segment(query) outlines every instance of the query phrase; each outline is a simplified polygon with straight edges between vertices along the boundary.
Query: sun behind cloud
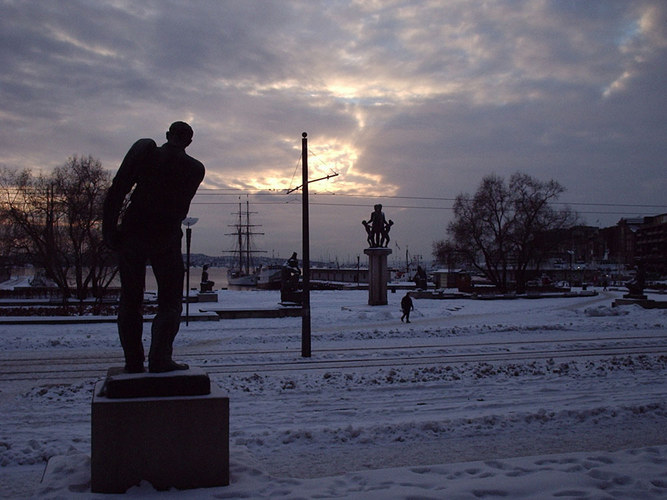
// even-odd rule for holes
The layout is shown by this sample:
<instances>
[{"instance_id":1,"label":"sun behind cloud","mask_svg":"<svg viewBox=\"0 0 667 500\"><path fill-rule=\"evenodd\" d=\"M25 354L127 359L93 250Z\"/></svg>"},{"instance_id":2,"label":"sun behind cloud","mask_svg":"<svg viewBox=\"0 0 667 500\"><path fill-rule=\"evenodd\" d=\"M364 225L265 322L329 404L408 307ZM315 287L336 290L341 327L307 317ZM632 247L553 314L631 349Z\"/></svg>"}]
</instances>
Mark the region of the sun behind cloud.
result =
<instances>
[{"instance_id":1,"label":"sun behind cloud","mask_svg":"<svg viewBox=\"0 0 667 500\"><path fill-rule=\"evenodd\" d=\"M398 186L388 182L384 175L361 171L358 167L358 159L362 153L359 148L350 142L339 137L318 137L317 142L308 143L309 171L308 175L311 182L320 179L309 188L315 192L321 192L375 196L379 194L392 195L398 191ZM290 142L298 160L288 168L259 166L253 169L243 168L209 172L202 187L210 189L228 189L251 192L286 192L301 186L302 182L301 144L295 145L292 137L284 140Z\"/></svg>"},{"instance_id":2,"label":"sun behind cloud","mask_svg":"<svg viewBox=\"0 0 667 500\"><path fill-rule=\"evenodd\" d=\"M339 174L313 186L312 189L321 192L329 192L343 194L360 194L371 195L381 192L385 194L392 194L396 192L398 187L387 182L383 175L364 172L358 169L358 160L362 153L357 146L344 140L333 137L320 137L316 144L309 144L309 179L319 179L334 174Z\"/></svg>"}]
</instances>

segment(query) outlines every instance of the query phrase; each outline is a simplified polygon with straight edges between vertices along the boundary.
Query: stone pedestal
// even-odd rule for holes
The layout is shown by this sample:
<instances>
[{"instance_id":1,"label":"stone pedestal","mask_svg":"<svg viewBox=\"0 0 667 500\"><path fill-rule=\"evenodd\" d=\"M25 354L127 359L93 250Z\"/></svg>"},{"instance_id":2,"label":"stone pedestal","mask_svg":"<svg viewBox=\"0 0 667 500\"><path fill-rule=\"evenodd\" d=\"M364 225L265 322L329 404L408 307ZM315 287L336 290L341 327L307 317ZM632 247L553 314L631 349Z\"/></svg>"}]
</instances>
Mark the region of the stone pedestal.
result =
<instances>
[{"instance_id":1,"label":"stone pedestal","mask_svg":"<svg viewBox=\"0 0 667 500\"><path fill-rule=\"evenodd\" d=\"M154 397L195 396L209 395L211 391L211 384L208 375L200 368L193 367L189 369L162 373L146 373L136 374L126 373L123 367L113 367L108 370L106 378L101 389L97 394L112 399Z\"/></svg>"},{"instance_id":2,"label":"stone pedestal","mask_svg":"<svg viewBox=\"0 0 667 500\"><path fill-rule=\"evenodd\" d=\"M624 298L616 299L612 304L613 307L621 306L626 305L638 305L645 309L667 309L667 301L658 301L650 299L646 299L626 298L628 296L624 296Z\"/></svg>"},{"instance_id":3,"label":"stone pedestal","mask_svg":"<svg viewBox=\"0 0 667 500\"><path fill-rule=\"evenodd\" d=\"M387 283L389 279L389 273L387 263L387 258L393 251L388 248L368 248L363 251L369 257L369 305L387 305Z\"/></svg>"},{"instance_id":4,"label":"stone pedestal","mask_svg":"<svg viewBox=\"0 0 667 500\"><path fill-rule=\"evenodd\" d=\"M222 486L229 485L229 398L214 384L207 395L146 396L146 388L154 384L161 394L168 393L170 373L175 377L175 393L182 394L185 386L192 385L195 392L201 392L201 370L188 370L158 374L125 375L122 379L115 378L114 384L121 384L113 392L124 395L132 393L124 384L132 385L132 378L154 378L135 385L141 388L139 397L109 397L102 391L107 381L101 381L96 384L92 402L91 467L91 491L101 493L123 493L143 480L148 481L158 490L173 488L182 489ZM193 384L183 383L189 371L197 380Z\"/></svg>"},{"instance_id":5,"label":"stone pedestal","mask_svg":"<svg viewBox=\"0 0 667 500\"><path fill-rule=\"evenodd\" d=\"M197 302L218 302L218 294L214 292L198 292L197 297Z\"/></svg>"}]
</instances>

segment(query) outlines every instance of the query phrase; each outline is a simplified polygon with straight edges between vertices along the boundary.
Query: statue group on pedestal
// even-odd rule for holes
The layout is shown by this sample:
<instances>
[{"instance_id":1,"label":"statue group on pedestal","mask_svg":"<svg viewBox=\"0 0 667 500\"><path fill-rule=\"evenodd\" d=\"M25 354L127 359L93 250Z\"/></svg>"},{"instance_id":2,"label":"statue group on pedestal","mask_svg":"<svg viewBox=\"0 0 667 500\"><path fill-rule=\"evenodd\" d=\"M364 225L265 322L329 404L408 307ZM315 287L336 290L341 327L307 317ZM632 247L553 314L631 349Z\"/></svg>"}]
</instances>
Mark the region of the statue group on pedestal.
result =
<instances>
[{"instance_id":1,"label":"statue group on pedestal","mask_svg":"<svg viewBox=\"0 0 667 500\"><path fill-rule=\"evenodd\" d=\"M389 232L393 224L392 220L387 221L383 212L381 204L376 204L372 213L368 221L364 220L363 219L362 224L365 228L367 233L367 241L370 248L378 248L387 247L390 240Z\"/></svg>"}]
</instances>

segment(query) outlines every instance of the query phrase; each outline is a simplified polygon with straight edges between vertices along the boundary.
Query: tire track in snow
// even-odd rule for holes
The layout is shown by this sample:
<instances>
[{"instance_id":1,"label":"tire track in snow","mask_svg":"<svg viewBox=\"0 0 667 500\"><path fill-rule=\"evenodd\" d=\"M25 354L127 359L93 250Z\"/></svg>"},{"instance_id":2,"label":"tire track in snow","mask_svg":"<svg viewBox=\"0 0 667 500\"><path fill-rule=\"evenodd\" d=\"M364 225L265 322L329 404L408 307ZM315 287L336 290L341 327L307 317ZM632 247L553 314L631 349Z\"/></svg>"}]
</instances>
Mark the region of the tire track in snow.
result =
<instances>
[{"instance_id":1,"label":"tire track in snow","mask_svg":"<svg viewBox=\"0 0 667 500\"><path fill-rule=\"evenodd\" d=\"M231 363L208 363L207 354L182 356L187 361L194 359L209 374L259 373L290 371L345 369L361 369L369 367L385 367L389 368L404 366L523 361L527 360L564 359L633 355L667 355L667 344L663 342L648 346L616 346L560 348L514 352L494 352L448 353L436 355L397 355L381 357L353 357L345 359L322 359L304 358L297 360ZM109 366L108 359L91 360L82 367L80 359L50 360L46 367L39 361L32 365L16 364L9 360L4 360L0 365L0 381L36 380L85 379L104 376ZM455 346L440 346L450 348ZM576 342L583 342L580 338Z\"/></svg>"}]
</instances>

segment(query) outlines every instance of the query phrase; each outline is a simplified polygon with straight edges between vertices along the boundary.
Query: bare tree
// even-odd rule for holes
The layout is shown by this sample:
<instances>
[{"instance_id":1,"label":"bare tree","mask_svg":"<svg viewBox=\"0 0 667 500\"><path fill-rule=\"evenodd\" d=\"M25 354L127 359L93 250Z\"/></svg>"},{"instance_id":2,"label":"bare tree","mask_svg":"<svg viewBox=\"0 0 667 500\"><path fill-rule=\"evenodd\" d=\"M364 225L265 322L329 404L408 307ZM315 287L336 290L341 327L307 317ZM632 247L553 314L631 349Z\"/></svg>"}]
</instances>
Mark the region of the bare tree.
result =
<instances>
[{"instance_id":1,"label":"bare tree","mask_svg":"<svg viewBox=\"0 0 667 500\"><path fill-rule=\"evenodd\" d=\"M90 156L81 158L74 156L47 176L41 175L35 176L28 170L17 172L6 168L0 171L0 216L5 225L4 244L12 247L15 253L23 253L35 265L43 268L47 277L54 281L63 294L63 298L75 297L82 300L90 295L101 298L103 291L110 283L116 273L112 253L102 244L101 231L102 204L111 179L110 172L103 170L100 161Z\"/></svg>"},{"instance_id":2,"label":"bare tree","mask_svg":"<svg viewBox=\"0 0 667 500\"><path fill-rule=\"evenodd\" d=\"M111 174L102 168L100 161L90 156L79 158L75 157L71 158L62 166L55 169L53 174L55 189L59 196L67 233L65 240L69 246L72 263L73 276L78 298L84 299L90 291L92 295L99 298L110 283L117 271L112 252L103 244L101 226L103 202L111 181Z\"/></svg>"},{"instance_id":3,"label":"bare tree","mask_svg":"<svg viewBox=\"0 0 667 500\"><path fill-rule=\"evenodd\" d=\"M54 281L67 297L70 295L67 280L68 268L66 260L57 264L60 260L58 254L63 245L59 241L61 233L58 229L60 222L56 207L53 182L42 175L35 176L28 169L19 172L4 168L0 177L0 185L2 197L1 207L3 221L8 226L5 236L12 255L22 255L34 265L44 269L48 277Z\"/></svg>"},{"instance_id":4,"label":"bare tree","mask_svg":"<svg viewBox=\"0 0 667 500\"><path fill-rule=\"evenodd\" d=\"M468 263L459 254L459 252L456 247L451 241L446 240L434 241L432 247L433 248L432 253L438 263L446 265L448 271L452 272L455 268Z\"/></svg>"},{"instance_id":5,"label":"bare tree","mask_svg":"<svg viewBox=\"0 0 667 500\"><path fill-rule=\"evenodd\" d=\"M555 181L542 182L522 173L515 173L507 184L500 176L491 175L484 178L475 195L461 194L456 198L454 205L454 219L448 227L449 242L436 242L433 249L454 252L481 272L503 292L509 289L510 270L515 274L517 290L521 292L525 289L526 273L530 265L538 268L547 251L540 236L547 231L568 227L576 222L576 215L568 209L556 209L551 205L565 189Z\"/></svg>"},{"instance_id":6,"label":"bare tree","mask_svg":"<svg viewBox=\"0 0 667 500\"><path fill-rule=\"evenodd\" d=\"M515 254L515 268L517 291L524 292L528 268L531 264L537 270L549 252L550 248L546 243L544 236L547 232L571 227L577 223L577 215L568 208L555 209L552 205L565 190L560 184L553 180L542 182L525 174L517 173L511 177L509 188L513 198L513 207L514 221L511 233L512 248Z\"/></svg>"}]
</instances>

